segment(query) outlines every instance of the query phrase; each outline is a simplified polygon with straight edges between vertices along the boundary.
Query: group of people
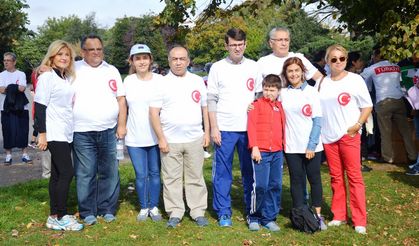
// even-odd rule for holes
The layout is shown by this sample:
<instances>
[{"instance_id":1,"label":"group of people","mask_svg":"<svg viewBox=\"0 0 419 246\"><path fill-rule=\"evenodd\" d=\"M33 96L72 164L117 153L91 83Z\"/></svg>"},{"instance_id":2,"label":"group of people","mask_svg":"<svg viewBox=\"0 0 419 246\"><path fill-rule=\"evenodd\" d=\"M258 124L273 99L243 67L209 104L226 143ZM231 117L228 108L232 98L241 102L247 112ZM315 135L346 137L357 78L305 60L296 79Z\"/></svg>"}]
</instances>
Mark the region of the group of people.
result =
<instances>
[{"instance_id":1,"label":"group of people","mask_svg":"<svg viewBox=\"0 0 419 246\"><path fill-rule=\"evenodd\" d=\"M190 56L186 47L179 45L172 46L168 51L169 72L165 77L152 72L153 54L146 44L136 44L131 47L128 60L130 65L129 75L123 81L117 69L104 61L103 42L99 36L89 35L81 40L82 61L74 62L75 54L71 45L61 40L52 42L41 65L35 97L35 130L39 133L37 147L51 152L51 174L49 186L50 210L46 226L56 230L81 230L85 226L68 213L66 205L71 180L75 175L76 181L79 214L85 225L94 225L100 216L107 222L115 221L120 187L116 149L117 139L124 139L135 173L135 184L140 208L137 221L147 220L160 221L162 217L159 207L160 190L163 185L164 209L168 216L167 227L176 228L186 212L184 197L191 217L199 227L209 225L206 216L208 194L203 173L204 149L213 141L214 155L212 166L213 209L217 215L219 227L232 227L232 202L231 195L233 159L237 148L243 188L245 214L250 231L258 231L261 226L273 231L281 230L275 220L281 208L283 160L288 164L293 209L306 206L306 179L311 187L311 205L319 220L319 229L326 230L328 226L339 226L347 223L348 218L345 174L349 183L349 204L356 233L365 234L367 222L365 188L361 171L361 130L372 110L372 102L365 82L360 75L346 71L348 52L340 45L332 45L326 50L325 59L330 73L326 77L301 54L290 52L291 34L287 28L277 27L270 30L268 41L273 53L254 61L243 56L247 43L245 31L235 28L229 29L224 38L227 57L213 64L208 75L207 88L202 78L189 72ZM333 194L331 204L333 219L327 224L321 215L322 199L322 184L320 170L323 149L326 155ZM13 78L18 90L22 91L20 80ZM4 59L17 59L6 52ZM310 78L316 82L314 87L307 83Z\"/></svg>"}]
</instances>

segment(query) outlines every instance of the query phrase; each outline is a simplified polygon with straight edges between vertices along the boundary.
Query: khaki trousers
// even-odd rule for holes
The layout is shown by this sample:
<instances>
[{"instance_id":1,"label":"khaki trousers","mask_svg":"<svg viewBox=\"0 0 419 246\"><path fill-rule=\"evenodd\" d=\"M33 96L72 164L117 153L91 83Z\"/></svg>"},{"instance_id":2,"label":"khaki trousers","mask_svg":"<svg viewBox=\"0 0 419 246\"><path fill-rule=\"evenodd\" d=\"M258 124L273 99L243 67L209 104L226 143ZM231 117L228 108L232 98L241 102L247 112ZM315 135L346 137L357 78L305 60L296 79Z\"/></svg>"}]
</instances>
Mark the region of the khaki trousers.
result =
<instances>
[{"instance_id":1,"label":"khaki trousers","mask_svg":"<svg viewBox=\"0 0 419 246\"><path fill-rule=\"evenodd\" d=\"M411 129L408 124L406 114L406 110L405 105L403 99L397 99L387 98L377 103L376 108L378 123L381 135L381 154L384 160L389 162L393 162L394 158L394 154L392 144L392 121L394 121L402 137L409 160L416 160L417 154L414 143L412 137L412 133Z\"/></svg>"},{"instance_id":2,"label":"khaki trousers","mask_svg":"<svg viewBox=\"0 0 419 246\"><path fill-rule=\"evenodd\" d=\"M183 197L183 187L185 191L186 202L190 210L190 216L194 219L204 215L207 208L207 190L203 175L203 168L204 156L202 144L202 138L195 141L187 143L169 143L169 153L161 153L161 167L163 186L163 197L165 210L171 218L172 217L182 218L185 212L185 207Z\"/></svg>"}]
</instances>

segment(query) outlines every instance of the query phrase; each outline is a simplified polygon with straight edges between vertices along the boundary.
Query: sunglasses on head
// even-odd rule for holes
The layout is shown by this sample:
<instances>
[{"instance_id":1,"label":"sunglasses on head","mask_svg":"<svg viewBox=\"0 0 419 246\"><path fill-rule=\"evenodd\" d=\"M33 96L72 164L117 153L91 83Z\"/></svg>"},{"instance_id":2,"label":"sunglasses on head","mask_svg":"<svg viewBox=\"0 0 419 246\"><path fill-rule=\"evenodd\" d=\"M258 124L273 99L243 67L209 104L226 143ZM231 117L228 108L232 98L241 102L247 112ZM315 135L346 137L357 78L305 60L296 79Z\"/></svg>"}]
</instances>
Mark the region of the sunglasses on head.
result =
<instances>
[{"instance_id":1,"label":"sunglasses on head","mask_svg":"<svg viewBox=\"0 0 419 246\"><path fill-rule=\"evenodd\" d=\"M346 59L346 57L341 57L337 58L333 58L331 59L331 63L336 63L339 59L340 62L344 62Z\"/></svg>"}]
</instances>

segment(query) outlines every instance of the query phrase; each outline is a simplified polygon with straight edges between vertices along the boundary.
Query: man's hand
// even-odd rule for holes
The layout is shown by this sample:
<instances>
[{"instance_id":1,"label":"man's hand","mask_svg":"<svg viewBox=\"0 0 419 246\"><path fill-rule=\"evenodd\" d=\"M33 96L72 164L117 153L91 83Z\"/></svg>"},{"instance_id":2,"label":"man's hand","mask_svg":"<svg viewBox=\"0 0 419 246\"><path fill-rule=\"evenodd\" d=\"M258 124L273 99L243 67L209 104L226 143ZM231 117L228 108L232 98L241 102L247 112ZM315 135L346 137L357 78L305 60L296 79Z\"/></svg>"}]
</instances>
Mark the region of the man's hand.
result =
<instances>
[{"instance_id":1,"label":"man's hand","mask_svg":"<svg viewBox=\"0 0 419 246\"><path fill-rule=\"evenodd\" d=\"M211 131L211 137L213 141L216 145L221 146L221 134L218 128L212 128Z\"/></svg>"},{"instance_id":2,"label":"man's hand","mask_svg":"<svg viewBox=\"0 0 419 246\"><path fill-rule=\"evenodd\" d=\"M169 151L169 146L165 138L161 138L163 139L159 139L158 143L160 151L163 153L168 153Z\"/></svg>"},{"instance_id":3,"label":"man's hand","mask_svg":"<svg viewBox=\"0 0 419 246\"><path fill-rule=\"evenodd\" d=\"M203 143L203 147L208 147L210 143L210 136L208 132L204 133Z\"/></svg>"},{"instance_id":4,"label":"man's hand","mask_svg":"<svg viewBox=\"0 0 419 246\"><path fill-rule=\"evenodd\" d=\"M127 133L127 131L126 127L118 126L117 129L116 133L116 137L120 139L124 139Z\"/></svg>"},{"instance_id":5,"label":"man's hand","mask_svg":"<svg viewBox=\"0 0 419 246\"><path fill-rule=\"evenodd\" d=\"M357 122L356 124L349 128L348 127L347 133L350 137L354 137L359 131L361 128L361 124L360 126Z\"/></svg>"}]
</instances>

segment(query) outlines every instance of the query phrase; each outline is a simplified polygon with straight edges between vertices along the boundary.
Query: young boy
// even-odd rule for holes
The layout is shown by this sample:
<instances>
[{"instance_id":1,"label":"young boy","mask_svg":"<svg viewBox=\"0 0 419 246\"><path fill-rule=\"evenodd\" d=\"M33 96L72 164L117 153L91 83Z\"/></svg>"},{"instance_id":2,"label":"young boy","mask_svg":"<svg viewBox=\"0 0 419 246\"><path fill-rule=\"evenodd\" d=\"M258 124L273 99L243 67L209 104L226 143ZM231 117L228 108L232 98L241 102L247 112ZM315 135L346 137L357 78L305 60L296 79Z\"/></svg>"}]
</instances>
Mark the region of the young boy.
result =
<instances>
[{"instance_id":1,"label":"young boy","mask_svg":"<svg viewBox=\"0 0 419 246\"><path fill-rule=\"evenodd\" d=\"M280 202L282 187L283 146L285 146L284 130L285 124L285 117L281 102L277 101L281 86L281 80L279 76L271 74L265 77L262 83L263 89L263 97L253 102L254 109L248 112L248 123L247 130L253 165L254 175L254 180L251 203L251 210L248 218L249 230L254 231L259 230L261 225L272 231L279 231L280 229L275 221L280 209Z\"/></svg>"}]
</instances>

